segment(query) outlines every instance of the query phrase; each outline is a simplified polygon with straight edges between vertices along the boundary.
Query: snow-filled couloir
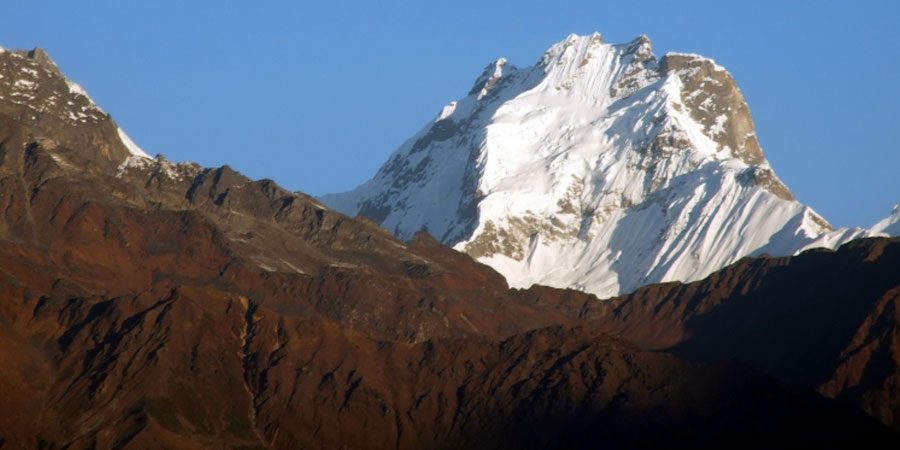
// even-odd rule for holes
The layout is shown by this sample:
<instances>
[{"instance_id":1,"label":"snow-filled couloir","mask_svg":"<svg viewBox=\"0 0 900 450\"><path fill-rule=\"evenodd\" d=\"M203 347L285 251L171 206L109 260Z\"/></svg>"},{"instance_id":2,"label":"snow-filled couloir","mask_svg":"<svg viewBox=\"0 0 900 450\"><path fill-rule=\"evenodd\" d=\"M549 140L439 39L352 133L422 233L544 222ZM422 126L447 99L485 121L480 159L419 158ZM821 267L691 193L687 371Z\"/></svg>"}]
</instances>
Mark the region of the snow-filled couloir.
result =
<instances>
[{"instance_id":1,"label":"snow-filled couloir","mask_svg":"<svg viewBox=\"0 0 900 450\"><path fill-rule=\"evenodd\" d=\"M501 58L487 67L466 97L445 106L436 118L394 152L373 179L347 193L325 195L321 200L341 212L366 215L405 240L422 230L490 265L506 276L512 286L523 287L535 284L582 289L602 297L627 292L647 283L696 280L744 256L758 254L788 255L814 243L833 246L868 233L860 229L832 231L828 223L809 208L797 202L775 174L760 149L748 107L730 74L710 59L691 54L670 53L658 60L652 52L650 40L643 36L623 45L606 44L597 33L587 36L572 35L551 47L534 67L517 68Z\"/></svg>"}]
</instances>

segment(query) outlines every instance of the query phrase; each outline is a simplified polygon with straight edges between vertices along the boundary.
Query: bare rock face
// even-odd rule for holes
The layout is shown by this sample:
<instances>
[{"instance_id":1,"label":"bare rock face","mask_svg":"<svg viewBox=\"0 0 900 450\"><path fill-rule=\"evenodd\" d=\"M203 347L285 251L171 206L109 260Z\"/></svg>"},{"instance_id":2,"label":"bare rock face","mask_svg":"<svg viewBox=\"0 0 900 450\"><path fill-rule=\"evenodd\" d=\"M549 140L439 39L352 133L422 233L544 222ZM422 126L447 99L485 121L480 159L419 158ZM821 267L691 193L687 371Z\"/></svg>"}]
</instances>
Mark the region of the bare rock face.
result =
<instances>
[{"instance_id":1,"label":"bare rock face","mask_svg":"<svg viewBox=\"0 0 900 450\"><path fill-rule=\"evenodd\" d=\"M348 218L305 195L286 191L269 180L252 181L226 166L214 170L137 154L107 117L58 126L22 114L32 103L0 106L0 394L0 447L22 448L595 448L599 441L620 449L679 444L693 448L897 447L898 433L873 418L896 427L896 362L889 334L896 331L896 258L900 241L883 239L865 241L833 253L809 253L795 258L747 260L695 284L660 284L605 303L586 293L541 287L511 291L500 274L420 232L406 244L368 220ZM739 329L731 340L722 339L717 314L729 325L746 310L756 322L814 305L821 320L793 321L797 334L786 327ZM36 59L0 53L0 60L27 68L50 64L36 51ZM54 118L72 104L58 103L44 115ZM830 336L817 353L808 336ZM39 82L66 86L64 78ZM3 90L17 82L2 78Z\"/></svg>"},{"instance_id":2,"label":"bare rock face","mask_svg":"<svg viewBox=\"0 0 900 450\"><path fill-rule=\"evenodd\" d=\"M764 162L765 158L756 138L754 125L747 104L731 75L723 68L711 60L694 55L674 53L668 53L660 62L661 73L677 75L681 82L684 95L683 99L691 117L702 126L706 134L724 148L728 148L739 159L752 166Z\"/></svg>"}]
</instances>

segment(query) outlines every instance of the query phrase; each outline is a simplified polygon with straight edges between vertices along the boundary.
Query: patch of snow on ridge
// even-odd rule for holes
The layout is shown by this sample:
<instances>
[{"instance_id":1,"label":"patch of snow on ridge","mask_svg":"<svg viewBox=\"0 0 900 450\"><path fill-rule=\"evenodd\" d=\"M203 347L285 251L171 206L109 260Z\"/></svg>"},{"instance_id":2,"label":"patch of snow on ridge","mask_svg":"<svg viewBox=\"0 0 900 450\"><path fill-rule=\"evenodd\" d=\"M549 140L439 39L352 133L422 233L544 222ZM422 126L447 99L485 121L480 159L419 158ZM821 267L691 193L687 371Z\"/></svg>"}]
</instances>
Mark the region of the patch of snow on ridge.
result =
<instances>
[{"instance_id":1,"label":"patch of snow on ridge","mask_svg":"<svg viewBox=\"0 0 900 450\"><path fill-rule=\"evenodd\" d=\"M23 79L19 79L14 83L14 87L24 87L29 89L33 89L34 88L36 84L34 81Z\"/></svg>"},{"instance_id":2,"label":"patch of snow on ridge","mask_svg":"<svg viewBox=\"0 0 900 450\"><path fill-rule=\"evenodd\" d=\"M163 155L159 154L154 158L143 156L133 155L128 157L125 161L118 166L117 170L116 177L120 178L132 171L144 172L151 177L163 177L171 180L180 181L197 176L204 169L199 165L192 162L182 162L175 164L168 161Z\"/></svg>"},{"instance_id":3,"label":"patch of snow on ridge","mask_svg":"<svg viewBox=\"0 0 900 450\"><path fill-rule=\"evenodd\" d=\"M105 113L94 101L85 89L81 85L66 78L65 77L65 81L68 88L70 94L77 95L85 97L89 103L90 107L96 110L101 113Z\"/></svg>"},{"instance_id":4,"label":"patch of snow on ridge","mask_svg":"<svg viewBox=\"0 0 900 450\"><path fill-rule=\"evenodd\" d=\"M457 105L457 101L452 101L447 105L443 107L441 112L438 116L435 121L443 120L451 116L455 112Z\"/></svg>"},{"instance_id":5,"label":"patch of snow on ridge","mask_svg":"<svg viewBox=\"0 0 900 450\"><path fill-rule=\"evenodd\" d=\"M125 146L132 155L144 158L150 158L150 156L134 143L130 138L121 128L116 128L120 139Z\"/></svg>"},{"instance_id":6,"label":"patch of snow on ridge","mask_svg":"<svg viewBox=\"0 0 900 450\"><path fill-rule=\"evenodd\" d=\"M153 160L146 157L133 155L126 158L126 160L119 165L117 169L116 177L121 178L128 170L133 168L138 169L146 169L153 166Z\"/></svg>"},{"instance_id":7,"label":"patch of snow on ridge","mask_svg":"<svg viewBox=\"0 0 900 450\"><path fill-rule=\"evenodd\" d=\"M85 89L79 84L67 79L66 83L71 94L81 95L91 100L91 98Z\"/></svg>"}]
</instances>

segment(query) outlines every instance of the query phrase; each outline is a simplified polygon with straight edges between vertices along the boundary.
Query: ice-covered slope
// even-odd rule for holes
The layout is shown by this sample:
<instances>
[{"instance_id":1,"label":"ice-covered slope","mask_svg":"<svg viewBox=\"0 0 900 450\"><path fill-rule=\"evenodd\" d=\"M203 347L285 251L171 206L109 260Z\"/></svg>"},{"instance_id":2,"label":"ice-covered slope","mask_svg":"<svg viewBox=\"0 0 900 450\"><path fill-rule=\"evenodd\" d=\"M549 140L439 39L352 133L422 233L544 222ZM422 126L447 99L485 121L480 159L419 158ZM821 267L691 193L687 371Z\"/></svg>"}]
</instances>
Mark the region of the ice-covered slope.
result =
<instances>
[{"instance_id":1,"label":"ice-covered slope","mask_svg":"<svg viewBox=\"0 0 900 450\"><path fill-rule=\"evenodd\" d=\"M405 239L422 229L499 270L515 287L537 284L584 289L602 297L625 292L655 281L696 280L746 255L763 253L787 255L815 242L835 245L864 234L863 229L832 231L827 222L795 199L772 171L758 144L748 107L729 73L710 59L691 54L669 53L659 60L652 54L650 41L644 35L625 45L607 45L597 33L589 36L572 35L550 48L535 66L518 69L502 58L487 67L467 96L444 107L431 123L395 151L374 178L350 192L323 196L322 200L341 212L365 215Z\"/></svg>"},{"instance_id":2,"label":"ice-covered slope","mask_svg":"<svg viewBox=\"0 0 900 450\"><path fill-rule=\"evenodd\" d=\"M885 234L891 236L900 236L900 204L896 204L893 209L891 215L875 224L871 229L873 232Z\"/></svg>"}]
</instances>

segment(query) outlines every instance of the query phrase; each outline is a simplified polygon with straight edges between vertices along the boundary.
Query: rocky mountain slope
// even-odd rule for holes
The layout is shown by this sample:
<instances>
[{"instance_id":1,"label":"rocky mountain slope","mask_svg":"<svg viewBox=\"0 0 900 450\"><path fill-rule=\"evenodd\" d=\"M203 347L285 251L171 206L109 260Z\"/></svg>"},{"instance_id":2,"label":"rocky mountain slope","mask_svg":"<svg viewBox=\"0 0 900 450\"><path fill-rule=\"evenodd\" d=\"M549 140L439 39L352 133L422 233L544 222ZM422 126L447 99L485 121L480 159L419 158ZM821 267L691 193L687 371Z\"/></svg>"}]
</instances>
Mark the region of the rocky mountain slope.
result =
<instances>
[{"instance_id":1,"label":"rocky mountain slope","mask_svg":"<svg viewBox=\"0 0 900 450\"><path fill-rule=\"evenodd\" d=\"M367 220L349 218L302 194L287 192L268 180L252 181L227 167L211 169L146 157L85 94L68 83L43 52L0 52L0 355L0 448L593 448L600 442L627 449L651 446L815 448L895 448L900 441L892 415L900 402L891 388L897 369L895 298L900 240L867 239L833 252L812 252L793 258L744 260L705 280L686 285L674 283L648 287L633 295L602 302L590 294L542 287L510 291L502 275L420 233L406 244ZM703 349L722 332L711 325L717 311L729 318L755 304L754 320L764 323L767 312L798 311L814 301L838 305L819 315L831 320L798 320L799 313L784 319L804 324L796 334L779 327L749 327L747 340L727 340L710 352ZM807 360L809 336L833 337L807 369L793 367ZM18 102L19 76L33 81L30 100ZM776 364L756 358L777 340ZM798 283L778 297L771 292L791 279ZM840 333L831 334L834 317L845 317ZM88 119L66 120L70 111L81 111ZM741 344L761 343L755 352L745 351Z\"/></svg>"},{"instance_id":2,"label":"rocky mountain slope","mask_svg":"<svg viewBox=\"0 0 900 450\"><path fill-rule=\"evenodd\" d=\"M641 288L633 294L615 299L584 317L596 317L595 327L633 342L645 349L663 349L694 360L711 361L732 360L741 362L784 381L813 388L826 396L854 404L896 429L900 429L900 239L867 239L851 242L836 252L822 249L809 251L793 257L746 259L713 274L704 280L688 284L670 283Z\"/></svg>"},{"instance_id":3,"label":"rocky mountain slope","mask_svg":"<svg viewBox=\"0 0 900 450\"><path fill-rule=\"evenodd\" d=\"M650 40L645 35L623 45L607 44L596 33L588 36L572 35L551 47L534 66L518 68L501 58L487 67L466 97L445 106L435 119L396 150L373 178L351 192L323 196L321 201L344 213L366 215L404 240L421 230L497 269L517 288L537 284L580 289L606 298L654 282L697 280L749 254L790 255L805 247L832 246L873 233L860 229L833 230L825 220L809 208L797 202L772 169L759 146L749 109L731 74L711 60L694 54L670 53L658 60L652 52Z\"/></svg>"}]
</instances>

